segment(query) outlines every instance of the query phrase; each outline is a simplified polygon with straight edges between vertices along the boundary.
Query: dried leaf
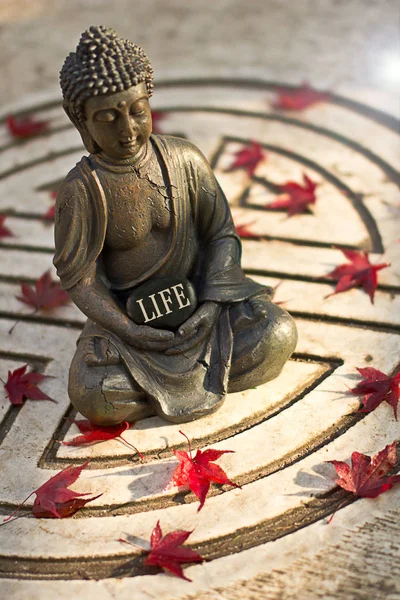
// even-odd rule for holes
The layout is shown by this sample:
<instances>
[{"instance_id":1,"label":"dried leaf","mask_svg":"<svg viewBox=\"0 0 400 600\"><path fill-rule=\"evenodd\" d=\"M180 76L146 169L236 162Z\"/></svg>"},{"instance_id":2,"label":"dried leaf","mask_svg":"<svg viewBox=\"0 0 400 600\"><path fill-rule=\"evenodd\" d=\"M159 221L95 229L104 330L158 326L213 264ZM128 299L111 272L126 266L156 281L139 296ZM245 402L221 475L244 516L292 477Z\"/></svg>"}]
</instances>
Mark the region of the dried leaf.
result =
<instances>
[{"instance_id":1,"label":"dried leaf","mask_svg":"<svg viewBox=\"0 0 400 600\"><path fill-rule=\"evenodd\" d=\"M60 283L52 281L51 276L49 271L46 271L35 284L34 288L23 282L21 284L21 290L22 296L15 296L18 300L34 308L36 312L42 309L49 309L61 306L69 302L70 298L67 292L61 289Z\"/></svg>"},{"instance_id":2,"label":"dried leaf","mask_svg":"<svg viewBox=\"0 0 400 600\"><path fill-rule=\"evenodd\" d=\"M162 130L160 130L159 123L164 120L167 116L165 112L161 111L152 111L152 129L153 133L158 134L162 133Z\"/></svg>"},{"instance_id":3,"label":"dried leaf","mask_svg":"<svg viewBox=\"0 0 400 600\"><path fill-rule=\"evenodd\" d=\"M240 238L256 238L260 237L256 235L248 228L251 226L255 224L257 222L253 221L251 223L243 224L244 225L239 224L235 224L235 227L237 234Z\"/></svg>"},{"instance_id":4,"label":"dried leaf","mask_svg":"<svg viewBox=\"0 0 400 600\"><path fill-rule=\"evenodd\" d=\"M38 387L38 384L49 376L34 372L25 373L28 365L23 365L23 366L12 371L8 371L8 378L4 386L8 398L13 405L21 405L25 399L40 400L49 400L54 401Z\"/></svg>"},{"instance_id":5,"label":"dried leaf","mask_svg":"<svg viewBox=\"0 0 400 600\"><path fill-rule=\"evenodd\" d=\"M188 538L193 531L176 530L169 533L163 537L159 521L158 520L151 534L150 543L151 547L147 555L143 560L143 564L157 566L169 571L175 575L190 582L191 580L183 574L181 564L199 562L205 561L198 553L182 545ZM128 540L120 539L121 542L132 544Z\"/></svg>"},{"instance_id":6,"label":"dried leaf","mask_svg":"<svg viewBox=\"0 0 400 600\"><path fill-rule=\"evenodd\" d=\"M267 154L259 143L252 141L246 146L235 153L235 158L231 165L224 169L224 172L231 172L240 169L246 169L248 176L252 177L259 163L263 161L266 158Z\"/></svg>"},{"instance_id":7,"label":"dried leaf","mask_svg":"<svg viewBox=\"0 0 400 600\"><path fill-rule=\"evenodd\" d=\"M310 179L304 172L303 177L304 186L293 181L289 181L284 184L279 186L279 191L282 192L283 196L265 206L265 208L271 209L286 210L288 214L288 217L298 214L306 212L310 204L315 204L316 200L315 190L318 184Z\"/></svg>"},{"instance_id":8,"label":"dried leaf","mask_svg":"<svg viewBox=\"0 0 400 600\"><path fill-rule=\"evenodd\" d=\"M14 235L10 229L6 226L5 227L4 223L7 218L7 215L0 215L0 238L5 237L14 237Z\"/></svg>"},{"instance_id":9,"label":"dried leaf","mask_svg":"<svg viewBox=\"0 0 400 600\"><path fill-rule=\"evenodd\" d=\"M325 92L321 92L312 88L309 84L305 84L297 88L290 88L286 87L280 88L277 99L272 103L272 107L280 110L301 111L317 103L325 102L329 100L329 94Z\"/></svg>"},{"instance_id":10,"label":"dried leaf","mask_svg":"<svg viewBox=\"0 0 400 600\"><path fill-rule=\"evenodd\" d=\"M339 477L335 481L340 487L361 497L370 498L374 498L392 488L395 484L400 482L400 475L387 476L387 474L396 464L397 459L396 454L396 448L397 444L395 440L392 444L388 445L382 450L372 457L357 452L353 452L351 458L351 468L346 462L334 460L326 462L333 464Z\"/></svg>"},{"instance_id":11,"label":"dried leaf","mask_svg":"<svg viewBox=\"0 0 400 600\"><path fill-rule=\"evenodd\" d=\"M45 483L30 494L13 513L6 518L4 522L10 521L25 502L34 494L36 495L32 511L36 518L64 518L72 515L85 505L101 496L102 494L84 500L81 496L87 496L89 493L78 493L68 489L79 477L83 469L88 465L89 461L86 461L83 465L76 467L70 465L51 478Z\"/></svg>"},{"instance_id":12,"label":"dried leaf","mask_svg":"<svg viewBox=\"0 0 400 600\"><path fill-rule=\"evenodd\" d=\"M43 132L47 131L49 127L49 122L42 120L36 120L31 117L26 117L17 119L14 115L9 115L6 121L6 125L9 132L14 138L21 139L28 138Z\"/></svg>"},{"instance_id":13,"label":"dried leaf","mask_svg":"<svg viewBox=\"0 0 400 600\"><path fill-rule=\"evenodd\" d=\"M224 454L234 452L229 450L220 450L210 449L203 451L198 449L194 459L192 455L190 441L181 430L180 433L186 437L189 447L189 454L184 451L178 451L174 450L174 454L179 459L180 463L176 468L169 483L166 488L167 490L175 486L181 487L187 485L200 501L198 512L203 507L211 482L222 484L228 484L239 489L241 487L229 479L223 469L213 463Z\"/></svg>"},{"instance_id":14,"label":"dried leaf","mask_svg":"<svg viewBox=\"0 0 400 600\"><path fill-rule=\"evenodd\" d=\"M56 206L55 199L56 201L57 195L57 193L54 189L50 194L52 199L54 200L53 204L49 207L49 209L41 216L42 220L49 222L54 222L55 216L55 210Z\"/></svg>"},{"instance_id":15,"label":"dried leaf","mask_svg":"<svg viewBox=\"0 0 400 600\"><path fill-rule=\"evenodd\" d=\"M124 438L122 437L122 433L131 427L135 423L129 423L125 421L117 425L111 426L102 426L96 425L88 420L74 420L73 423L76 424L82 435L78 436L67 442L61 441L60 443L67 446L82 446L118 438L137 451L141 458L144 456L131 444Z\"/></svg>"},{"instance_id":16,"label":"dried leaf","mask_svg":"<svg viewBox=\"0 0 400 600\"><path fill-rule=\"evenodd\" d=\"M372 367L365 368L356 368L364 379L349 391L356 395L363 395L362 402L364 409L360 412L370 412L374 410L383 402L387 402L393 409L395 417L397 421L397 408L400 397L400 372L391 377L380 371Z\"/></svg>"},{"instance_id":17,"label":"dried leaf","mask_svg":"<svg viewBox=\"0 0 400 600\"><path fill-rule=\"evenodd\" d=\"M325 297L327 298L331 296L348 290L357 287L361 287L369 294L372 304L374 301L374 294L377 287L377 271L390 266L390 263L384 263L372 265L369 260L368 253L351 250L340 249L350 262L337 267L325 276L325 277L334 279L338 281L334 292Z\"/></svg>"},{"instance_id":18,"label":"dried leaf","mask_svg":"<svg viewBox=\"0 0 400 600\"><path fill-rule=\"evenodd\" d=\"M50 222L53 222L55 217L55 204L49 207L49 209L41 216L42 220Z\"/></svg>"}]
</instances>

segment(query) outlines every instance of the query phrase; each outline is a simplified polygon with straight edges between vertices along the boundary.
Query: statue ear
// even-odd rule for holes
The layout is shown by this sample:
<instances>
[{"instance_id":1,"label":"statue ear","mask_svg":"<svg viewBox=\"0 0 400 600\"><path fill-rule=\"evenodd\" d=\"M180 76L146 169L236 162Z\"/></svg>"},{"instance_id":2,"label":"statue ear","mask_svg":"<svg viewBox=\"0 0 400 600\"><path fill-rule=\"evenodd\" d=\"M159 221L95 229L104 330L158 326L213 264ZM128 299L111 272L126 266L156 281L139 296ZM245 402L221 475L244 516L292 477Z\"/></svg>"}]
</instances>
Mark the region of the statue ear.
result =
<instances>
[{"instance_id":1,"label":"statue ear","mask_svg":"<svg viewBox=\"0 0 400 600\"><path fill-rule=\"evenodd\" d=\"M97 153L101 150L92 137L83 123L77 119L74 111L69 103L64 102L63 107L68 117L79 132L81 136L83 144L89 153L93 154Z\"/></svg>"},{"instance_id":2,"label":"statue ear","mask_svg":"<svg viewBox=\"0 0 400 600\"><path fill-rule=\"evenodd\" d=\"M81 136L83 144L89 153L94 154L100 152L101 150L97 143L94 140L84 125L80 125L78 129L79 132Z\"/></svg>"}]
</instances>

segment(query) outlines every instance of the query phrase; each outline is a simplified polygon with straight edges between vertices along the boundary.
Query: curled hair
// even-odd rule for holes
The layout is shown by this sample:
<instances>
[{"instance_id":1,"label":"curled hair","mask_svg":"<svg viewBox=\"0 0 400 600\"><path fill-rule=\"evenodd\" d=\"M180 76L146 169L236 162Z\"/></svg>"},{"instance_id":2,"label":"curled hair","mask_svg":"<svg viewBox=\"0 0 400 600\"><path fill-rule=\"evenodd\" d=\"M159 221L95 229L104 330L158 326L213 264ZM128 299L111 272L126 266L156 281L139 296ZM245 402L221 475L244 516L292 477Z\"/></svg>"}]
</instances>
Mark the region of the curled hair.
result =
<instances>
[{"instance_id":1,"label":"curled hair","mask_svg":"<svg viewBox=\"0 0 400 600\"><path fill-rule=\"evenodd\" d=\"M113 29L102 26L92 26L83 33L75 52L70 53L66 59L60 73L60 83L67 113L76 125L81 125L85 122L84 103L89 97L120 92L145 81L149 98L152 94L153 88L153 70L149 61L142 48L125 39L119 37Z\"/></svg>"}]
</instances>

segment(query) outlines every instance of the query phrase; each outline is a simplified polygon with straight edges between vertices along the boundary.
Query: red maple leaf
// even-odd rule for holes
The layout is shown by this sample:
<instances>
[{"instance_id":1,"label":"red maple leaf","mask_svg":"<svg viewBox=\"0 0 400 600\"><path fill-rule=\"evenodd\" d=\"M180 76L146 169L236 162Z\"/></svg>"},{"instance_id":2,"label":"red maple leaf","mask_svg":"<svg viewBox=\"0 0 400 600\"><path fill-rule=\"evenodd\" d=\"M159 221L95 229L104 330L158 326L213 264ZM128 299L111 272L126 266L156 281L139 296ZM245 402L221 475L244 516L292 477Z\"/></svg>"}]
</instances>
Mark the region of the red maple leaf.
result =
<instances>
[{"instance_id":1,"label":"red maple leaf","mask_svg":"<svg viewBox=\"0 0 400 600\"><path fill-rule=\"evenodd\" d=\"M231 165L224 169L224 172L231 172L242 168L246 169L248 176L252 177L259 163L265 159L266 153L258 142L251 141L247 146L235 153L235 158Z\"/></svg>"},{"instance_id":2,"label":"red maple leaf","mask_svg":"<svg viewBox=\"0 0 400 600\"><path fill-rule=\"evenodd\" d=\"M162 133L162 132L159 127L159 123L166 118L166 113L162 111L152 111L152 125L153 125L152 129L153 133L157 134Z\"/></svg>"},{"instance_id":3,"label":"red maple leaf","mask_svg":"<svg viewBox=\"0 0 400 600\"><path fill-rule=\"evenodd\" d=\"M192 455L190 441L181 430L180 433L186 437L189 447L189 454L184 451L178 451L174 450L174 454L179 459L180 463L176 468L169 483L166 488L167 490L175 486L179 487L184 486L188 486L200 501L198 512L203 507L211 482L222 484L228 484L238 488L242 487L230 481L222 468L212 462L218 459L224 454L234 452L229 450L223 451L212 449L205 450L204 452L198 449L194 459Z\"/></svg>"},{"instance_id":4,"label":"red maple leaf","mask_svg":"<svg viewBox=\"0 0 400 600\"><path fill-rule=\"evenodd\" d=\"M122 436L122 433L131 427L135 423L129 423L125 421L117 425L109 426L99 426L85 419L83 420L74 420L73 423L76 424L82 435L77 436L68 442L63 441L59 442L68 446L80 446L118 438L122 440L128 445L136 450L143 459L143 455L131 444Z\"/></svg>"},{"instance_id":5,"label":"red maple leaf","mask_svg":"<svg viewBox=\"0 0 400 600\"><path fill-rule=\"evenodd\" d=\"M241 224L237 225L235 223L235 228L238 236L241 238L256 238L260 236L257 236L247 228L255 224L255 221L252 222L247 224L239 225Z\"/></svg>"},{"instance_id":6,"label":"red maple leaf","mask_svg":"<svg viewBox=\"0 0 400 600\"><path fill-rule=\"evenodd\" d=\"M186 563L203 562L204 560L198 553L182 545L188 538L191 535L192 531L177 530L169 533L163 537L159 521L158 520L151 534L150 543L151 547L147 555L143 560L143 565L152 565L160 567L187 581L192 581L184 575L180 565ZM135 545L127 540L120 538L119 541Z\"/></svg>"},{"instance_id":7,"label":"red maple leaf","mask_svg":"<svg viewBox=\"0 0 400 600\"><path fill-rule=\"evenodd\" d=\"M6 226L5 227L4 223L7 217L6 215L0 215L0 238L5 237L14 237L14 235L10 229Z\"/></svg>"},{"instance_id":8,"label":"red maple leaf","mask_svg":"<svg viewBox=\"0 0 400 600\"><path fill-rule=\"evenodd\" d=\"M377 287L377 271L390 266L390 263L384 263L372 265L369 260L368 253L351 250L340 249L343 253L350 263L346 263L339 266L325 276L334 279L338 281L334 292L325 297L326 298L345 291L352 288L361 287L367 292L373 304L374 300L374 294Z\"/></svg>"},{"instance_id":9,"label":"red maple leaf","mask_svg":"<svg viewBox=\"0 0 400 600\"><path fill-rule=\"evenodd\" d=\"M22 282L21 287L22 296L15 296L18 300L34 308L36 312L42 309L51 309L65 304L69 302L70 298L67 292L61 289L60 283L52 281L49 270L41 276L35 284L35 289L26 283Z\"/></svg>"},{"instance_id":10,"label":"red maple leaf","mask_svg":"<svg viewBox=\"0 0 400 600\"><path fill-rule=\"evenodd\" d=\"M27 364L12 371L8 371L8 378L4 386L8 398L13 405L21 405L25 399L40 400L48 400L55 401L42 391L38 386L40 382L49 377L35 372L25 373L28 365Z\"/></svg>"},{"instance_id":11,"label":"red maple leaf","mask_svg":"<svg viewBox=\"0 0 400 600\"><path fill-rule=\"evenodd\" d=\"M51 205L48 210L43 214L41 218L46 221L54 221L55 215L55 204Z\"/></svg>"},{"instance_id":12,"label":"red maple leaf","mask_svg":"<svg viewBox=\"0 0 400 600\"><path fill-rule=\"evenodd\" d=\"M317 103L329 101L329 94L325 92L321 92L312 88L309 84L303 84L302 86L295 88L284 87L279 89L278 96L276 100L271 104L274 108L282 110L301 111Z\"/></svg>"},{"instance_id":13,"label":"red maple leaf","mask_svg":"<svg viewBox=\"0 0 400 600\"><path fill-rule=\"evenodd\" d=\"M272 209L287 210L288 217L305 212L310 204L315 204L316 200L315 190L318 184L314 182L303 172L303 177L304 185L291 181L279 186L279 191L282 192L283 196L265 206L265 208Z\"/></svg>"},{"instance_id":14,"label":"red maple leaf","mask_svg":"<svg viewBox=\"0 0 400 600\"><path fill-rule=\"evenodd\" d=\"M395 417L397 421L397 407L400 397L400 372L394 376L390 377L384 373L372 367L365 368L356 368L364 379L349 391L356 395L363 395L362 402L364 408L361 412L370 412L376 409L382 402L386 401L393 409Z\"/></svg>"},{"instance_id":15,"label":"red maple leaf","mask_svg":"<svg viewBox=\"0 0 400 600\"><path fill-rule=\"evenodd\" d=\"M49 121L37 120L31 117L26 117L17 119L14 115L9 115L6 120L6 124L7 128L11 135L15 138L21 139L30 137L38 134L48 130L49 126Z\"/></svg>"},{"instance_id":16,"label":"red maple leaf","mask_svg":"<svg viewBox=\"0 0 400 600\"><path fill-rule=\"evenodd\" d=\"M50 222L54 221L55 217L55 210L56 206L55 201L49 208L42 216L42 220ZM57 192L53 190L52 192L51 190L51 196L54 201L56 200L57 196Z\"/></svg>"},{"instance_id":17,"label":"red maple leaf","mask_svg":"<svg viewBox=\"0 0 400 600\"><path fill-rule=\"evenodd\" d=\"M68 517L74 514L82 507L86 504L100 497L102 494L86 499L80 497L90 495L87 493L78 493L72 490L68 489L79 477L83 469L88 465L89 461L86 461L83 465L76 467L70 465L51 478L41 486L32 492L28 496L15 511L4 520L4 522L9 521L19 510L24 503L34 494L36 495L32 510L33 513L36 518L63 518Z\"/></svg>"},{"instance_id":18,"label":"red maple leaf","mask_svg":"<svg viewBox=\"0 0 400 600\"><path fill-rule=\"evenodd\" d=\"M392 444L388 445L382 450L372 457L373 458L358 452L353 452L351 458L351 468L346 462L334 460L326 462L333 464L339 477L334 481L342 488L353 493L358 496L368 498L374 498L392 488L395 484L400 482L400 475L390 476L386 475L396 464L396 450L397 444L395 440Z\"/></svg>"}]
</instances>

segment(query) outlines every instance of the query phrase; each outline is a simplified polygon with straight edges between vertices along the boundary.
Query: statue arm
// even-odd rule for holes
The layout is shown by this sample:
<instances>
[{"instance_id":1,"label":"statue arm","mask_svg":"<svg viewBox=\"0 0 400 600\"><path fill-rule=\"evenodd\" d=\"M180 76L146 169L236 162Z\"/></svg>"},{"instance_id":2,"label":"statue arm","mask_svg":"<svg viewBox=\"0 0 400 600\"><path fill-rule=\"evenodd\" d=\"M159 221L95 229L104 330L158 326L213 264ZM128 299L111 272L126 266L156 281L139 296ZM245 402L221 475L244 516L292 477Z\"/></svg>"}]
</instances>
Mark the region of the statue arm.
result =
<instances>
[{"instance_id":1,"label":"statue arm","mask_svg":"<svg viewBox=\"0 0 400 600\"><path fill-rule=\"evenodd\" d=\"M186 145L191 157L185 164L193 215L200 244L199 258L195 276L198 299L200 304L194 314L179 328L174 347L166 351L167 354L184 353L209 335L218 320L222 303L238 302L256 295L261 292L266 293L268 289L247 278L240 267L241 245L235 229L227 201L208 163L198 149L191 145ZM256 306L255 314L259 310Z\"/></svg>"},{"instance_id":2,"label":"statue arm","mask_svg":"<svg viewBox=\"0 0 400 600\"><path fill-rule=\"evenodd\" d=\"M241 243L236 231L228 203L224 194L216 179L211 167L198 149L194 149L189 166L190 171L188 177L192 203L200 245L200 259L197 267L198 291L199 300L203 302L210 301L220 303L228 303L239 302L261 293L271 293L271 289L261 285L246 277L241 267Z\"/></svg>"},{"instance_id":3,"label":"statue arm","mask_svg":"<svg viewBox=\"0 0 400 600\"><path fill-rule=\"evenodd\" d=\"M84 277L68 291L71 297L74 302L86 316L106 329L112 332L125 341L129 343L129 333L134 328L134 324L119 306L99 276L98 271L98 267L95 263Z\"/></svg>"},{"instance_id":4,"label":"statue arm","mask_svg":"<svg viewBox=\"0 0 400 600\"><path fill-rule=\"evenodd\" d=\"M72 300L89 318L117 336L127 344L149 350L163 350L169 346L168 341L174 337L171 332L159 330L144 326L140 326L134 323L121 308L102 280L100 266L96 263L85 276L85 277L69 290Z\"/></svg>"},{"instance_id":5,"label":"statue arm","mask_svg":"<svg viewBox=\"0 0 400 600\"><path fill-rule=\"evenodd\" d=\"M73 300L86 316L117 336L128 344L150 350L162 350L170 346L168 341L173 338L173 333L135 324L126 314L108 289L106 279L102 271L101 252L104 238L105 220L100 211L95 212L86 189L79 176L79 172L75 169L68 175L57 196L55 224L55 252L54 262L63 287L69 292Z\"/></svg>"}]
</instances>

